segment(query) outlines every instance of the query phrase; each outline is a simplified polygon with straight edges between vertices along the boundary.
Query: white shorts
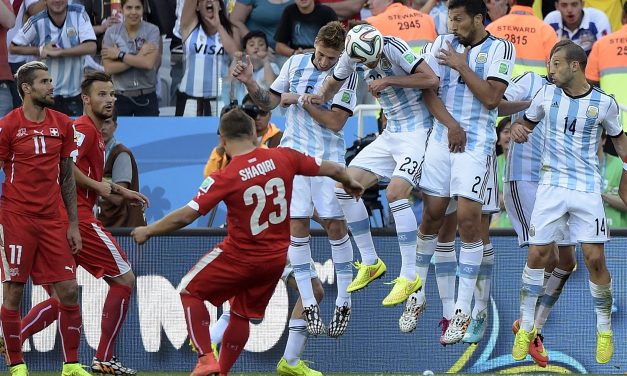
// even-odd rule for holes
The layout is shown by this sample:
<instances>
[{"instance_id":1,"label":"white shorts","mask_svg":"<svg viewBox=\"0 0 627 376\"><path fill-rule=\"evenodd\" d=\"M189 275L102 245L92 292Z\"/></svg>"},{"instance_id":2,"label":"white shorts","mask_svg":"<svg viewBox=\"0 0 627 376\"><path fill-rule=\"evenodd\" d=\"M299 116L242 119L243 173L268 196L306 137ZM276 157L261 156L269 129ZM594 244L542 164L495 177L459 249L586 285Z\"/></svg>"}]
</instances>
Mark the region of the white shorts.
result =
<instances>
[{"instance_id":1,"label":"white shorts","mask_svg":"<svg viewBox=\"0 0 627 376\"><path fill-rule=\"evenodd\" d=\"M484 203L492 156L474 151L465 151L461 153L451 153L447 145L435 141L428 143L425 153L420 180L420 188L428 194L441 197L463 197L476 202Z\"/></svg>"},{"instance_id":2,"label":"white shorts","mask_svg":"<svg viewBox=\"0 0 627 376\"><path fill-rule=\"evenodd\" d=\"M390 179L393 177L399 177L409 182L413 187L417 187L420 176L421 162L422 164L427 139L429 133L429 129L422 129L411 132L400 132L396 133L385 131L380 135L371 143L364 148L351 162L349 166L359 168L373 173L380 178Z\"/></svg>"},{"instance_id":3,"label":"white shorts","mask_svg":"<svg viewBox=\"0 0 627 376\"><path fill-rule=\"evenodd\" d=\"M603 243L609 240L609 230L605 216L602 198L600 194L580 191L548 185L539 185L529 228L529 244L543 245L564 240L560 233L562 228L568 224L571 241L582 243Z\"/></svg>"},{"instance_id":4,"label":"white shorts","mask_svg":"<svg viewBox=\"0 0 627 376\"><path fill-rule=\"evenodd\" d=\"M293 273L293 268L290 263L289 260L281 276L281 278L286 285L288 284L288 281L290 277ZM313 259L312 259L310 263L310 275L311 279L316 279L319 277L318 276Z\"/></svg>"},{"instance_id":5,"label":"white shorts","mask_svg":"<svg viewBox=\"0 0 627 376\"><path fill-rule=\"evenodd\" d=\"M294 177L293 184L292 198L290 208L290 214L291 218L310 218L313 216L314 206L320 218L325 219L343 219L344 215L335 195L335 187L336 183L332 178L319 176L309 177L298 175Z\"/></svg>"},{"instance_id":6,"label":"white shorts","mask_svg":"<svg viewBox=\"0 0 627 376\"><path fill-rule=\"evenodd\" d=\"M492 214L500 212L499 201L498 180L497 167L498 169L496 155L494 155L491 159L490 167L488 171L488 175L486 188L482 210L482 214Z\"/></svg>"}]
</instances>

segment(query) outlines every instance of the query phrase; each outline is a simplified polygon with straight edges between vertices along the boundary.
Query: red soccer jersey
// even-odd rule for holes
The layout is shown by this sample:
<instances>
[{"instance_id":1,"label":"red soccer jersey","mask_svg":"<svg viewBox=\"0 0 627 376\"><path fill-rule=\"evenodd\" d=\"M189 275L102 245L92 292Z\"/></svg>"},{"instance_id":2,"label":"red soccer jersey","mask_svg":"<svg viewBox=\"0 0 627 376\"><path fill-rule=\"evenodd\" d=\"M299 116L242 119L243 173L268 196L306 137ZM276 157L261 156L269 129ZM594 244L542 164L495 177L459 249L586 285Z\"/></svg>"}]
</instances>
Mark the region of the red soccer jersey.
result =
<instances>
[{"instance_id":1,"label":"red soccer jersey","mask_svg":"<svg viewBox=\"0 0 627 376\"><path fill-rule=\"evenodd\" d=\"M240 252L245 255L270 259L274 259L278 256L285 256L290 240L289 212L294 175L314 176L318 174L320 167L319 161L288 148L257 149L247 154L234 157L225 169L214 172L203 182L196 196L188 205L203 215L207 214L211 209L221 201L225 201L227 208L227 221L228 235L218 247L227 252Z\"/></svg>"},{"instance_id":2,"label":"red soccer jersey","mask_svg":"<svg viewBox=\"0 0 627 376\"><path fill-rule=\"evenodd\" d=\"M76 142L78 149L78 154L75 163L80 170L88 177L97 181L102 181L105 161L105 143L100 131L96 127L92 120L86 114L74 121ZM79 219L84 219L93 217L93 209L98 197L94 191L81 187L77 185L77 197L78 213Z\"/></svg>"},{"instance_id":3,"label":"red soccer jersey","mask_svg":"<svg viewBox=\"0 0 627 376\"><path fill-rule=\"evenodd\" d=\"M21 107L12 111L0 120L0 161L4 162L5 179L0 204L1 209L29 216L33 216L41 218L54 218L59 216L59 208L63 207L60 191L59 181L59 166L61 158L70 157L72 153L76 151L72 121L68 116L50 109L45 109L45 119L40 123L32 122L26 119Z\"/></svg>"}]
</instances>

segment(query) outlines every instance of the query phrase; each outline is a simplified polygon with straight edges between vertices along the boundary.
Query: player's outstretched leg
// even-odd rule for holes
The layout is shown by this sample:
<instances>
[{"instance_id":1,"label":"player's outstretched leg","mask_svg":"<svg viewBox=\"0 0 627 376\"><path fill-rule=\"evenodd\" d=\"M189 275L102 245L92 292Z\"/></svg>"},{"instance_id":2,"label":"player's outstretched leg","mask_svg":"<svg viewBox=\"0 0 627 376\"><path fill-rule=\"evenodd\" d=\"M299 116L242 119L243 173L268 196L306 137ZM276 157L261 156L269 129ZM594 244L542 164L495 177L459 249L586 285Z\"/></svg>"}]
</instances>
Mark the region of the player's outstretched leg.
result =
<instances>
[{"instance_id":1,"label":"player's outstretched leg","mask_svg":"<svg viewBox=\"0 0 627 376\"><path fill-rule=\"evenodd\" d=\"M406 302L405 308L399 320L399 327L402 332L408 333L413 331L417 326L418 317L423 314L426 306L425 286L432 257L436 249L437 239L437 235L424 235L417 229L416 264L416 271L422 282L423 287L416 292L410 295Z\"/></svg>"},{"instance_id":2,"label":"player's outstretched leg","mask_svg":"<svg viewBox=\"0 0 627 376\"><path fill-rule=\"evenodd\" d=\"M494 260L494 252L492 244L484 241L483 256L474 292L474 305L471 317L472 319L468 329L462 340L465 343L479 343L483 337L486 331L489 304Z\"/></svg>"},{"instance_id":3,"label":"player's outstretched leg","mask_svg":"<svg viewBox=\"0 0 627 376\"><path fill-rule=\"evenodd\" d=\"M387 269L385 264L377 255L372 238L368 213L366 207L361 199L357 200L345 192L343 188L337 187L335 189L336 197L344 213L347 223L361 256L361 262L356 262L355 265L358 270L357 274L353 281L347 287L347 292L354 292L365 288L368 284L384 275Z\"/></svg>"},{"instance_id":4,"label":"player's outstretched leg","mask_svg":"<svg viewBox=\"0 0 627 376\"><path fill-rule=\"evenodd\" d=\"M422 288L422 282L416 271L416 263L417 223L415 216L407 199L406 198L390 202L390 208L395 220L397 235L401 256L401 269L400 276L392 282L395 284L392 290L382 302L384 306L393 306L404 302L413 293Z\"/></svg>"},{"instance_id":5,"label":"player's outstretched leg","mask_svg":"<svg viewBox=\"0 0 627 376\"><path fill-rule=\"evenodd\" d=\"M280 376L298 376L302 375L309 376L322 376L321 372L309 368L306 362L300 359L305 348L309 333L307 332L305 320L302 317L302 300L299 298L292 312L289 324L289 334L283 356L277 365L277 374ZM324 296L324 290L319 279L312 277L312 283L317 301L320 303ZM290 277L286 283L291 287L296 289L296 284L294 278Z\"/></svg>"},{"instance_id":6,"label":"player's outstretched leg","mask_svg":"<svg viewBox=\"0 0 627 376\"><path fill-rule=\"evenodd\" d=\"M209 328L210 318L209 313L204 303L204 301L189 294L183 291L180 295L184 310L188 333L198 353L198 361L190 376L198 376L217 375L220 371L220 367L211 350L211 341Z\"/></svg>"},{"instance_id":7,"label":"player's outstretched leg","mask_svg":"<svg viewBox=\"0 0 627 376\"><path fill-rule=\"evenodd\" d=\"M353 251L351 242L347 232L348 230L344 221L329 221L334 222L327 227L329 234L336 232L332 227L339 227L342 235L339 240L329 240L331 244L332 254L336 275L337 292L336 305L332 318L328 327L327 334L330 337L336 338L344 334L349 322L351 314L351 294L347 292L347 288L351 282L352 278L352 269Z\"/></svg>"}]
</instances>

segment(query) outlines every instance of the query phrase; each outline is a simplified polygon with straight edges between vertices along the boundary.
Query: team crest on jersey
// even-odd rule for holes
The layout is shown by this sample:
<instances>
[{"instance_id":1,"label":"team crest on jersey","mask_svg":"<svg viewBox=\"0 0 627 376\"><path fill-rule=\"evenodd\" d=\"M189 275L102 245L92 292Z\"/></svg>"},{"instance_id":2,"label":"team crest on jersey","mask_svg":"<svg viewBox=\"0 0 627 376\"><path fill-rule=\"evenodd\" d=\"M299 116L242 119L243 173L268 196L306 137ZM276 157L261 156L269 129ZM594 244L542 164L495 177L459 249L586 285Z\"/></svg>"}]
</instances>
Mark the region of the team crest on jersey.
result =
<instances>
[{"instance_id":1,"label":"team crest on jersey","mask_svg":"<svg viewBox=\"0 0 627 376\"><path fill-rule=\"evenodd\" d=\"M344 91L341 98L341 101L348 104L350 103L352 95L347 91Z\"/></svg>"},{"instance_id":2,"label":"team crest on jersey","mask_svg":"<svg viewBox=\"0 0 627 376\"><path fill-rule=\"evenodd\" d=\"M482 52L477 55L476 60L475 58L476 63L483 64L487 62L488 55L487 54Z\"/></svg>"},{"instance_id":3,"label":"team crest on jersey","mask_svg":"<svg viewBox=\"0 0 627 376\"><path fill-rule=\"evenodd\" d=\"M27 135L27 131L26 128L21 128L19 129L18 130L18 131L16 135L16 137L22 137Z\"/></svg>"},{"instance_id":4,"label":"team crest on jersey","mask_svg":"<svg viewBox=\"0 0 627 376\"><path fill-rule=\"evenodd\" d=\"M509 69L507 64L503 63L500 63L499 69L499 73L503 74L507 74Z\"/></svg>"},{"instance_id":5,"label":"team crest on jersey","mask_svg":"<svg viewBox=\"0 0 627 376\"><path fill-rule=\"evenodd\" d=\"M409 64L413 63L416 59L413 53L409 52L407 52L407 53L403 55L403 57Z\"/></svg>"},{"instance_id":6,"label":"team crest on jersey","mask_svg":"<svg viewBox=\"0 0 627 376\"><path fill-rule=\"evenodd\" d=\"M586 115L589 118L597 118L599 113L599 111L598 107L594 106L589 106L587 110Z\"/></svg>"},{"instance_id":7,"label":"team crest on jersey","mask_svg":"<svg viewBox=\"0 0 627 376\"><path fill-rule=\"evenodd\" d=\"M209 189L215 182L216 181L212 178L211 177L207 177L203 182L199 188L200 191L204 193L206 193Z\"/></svg>"},{"instance_id":8,"label":"team crest on jersey","mask_svg":"<svg viewBox=\"0 0 627 376\"><path fill-rule=\"evenodd\" d=\"M67 37L69 38L73 38L77 36L77 34L76 29L72 27L68 27L66 31Z\"/></svg>"},{"instance_id":9,"label":"team crest on jersey","mask_svg":"<svg viewBox=\"0 0 627 376\"><path fill-rule=\"evenodd\" d=\"M382 55L380 61L381 67L383 70L387 70L391 69L392 65L390 61L386 57Z\"/></svg>"},{"instance_id":10,"label":"team crest on jersey","mask_svg":"<svg viewBox=\"0 0 627 376\"><path fill-rule=\"evenodd\" d=\"M77 145L79 147L81 146L85 139L85 134L82 133L75 130L74 133L74 141Z\"/></svg>"},{"instance_id":11,"label":"team crest on jersey","mask_svg":"<svg viewBox=\"0 0 627 376\"><path fill-rule=\"evenodd\" d=\"M53 137L57 137L59 136L59 132L57 128L49 128L50 135Z\"/></svg>"}]
</instances>

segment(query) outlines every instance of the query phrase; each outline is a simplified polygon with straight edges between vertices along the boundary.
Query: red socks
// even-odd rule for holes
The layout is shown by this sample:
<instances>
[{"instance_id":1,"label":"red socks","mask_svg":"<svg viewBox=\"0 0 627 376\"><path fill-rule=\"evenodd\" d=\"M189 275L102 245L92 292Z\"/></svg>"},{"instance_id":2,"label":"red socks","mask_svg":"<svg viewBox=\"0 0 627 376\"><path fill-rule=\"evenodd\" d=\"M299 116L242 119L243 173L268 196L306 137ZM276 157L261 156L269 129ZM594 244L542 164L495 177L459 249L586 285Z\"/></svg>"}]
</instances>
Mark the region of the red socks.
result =
<instances>
[{"instance_id":1,"label":"red socks","mask_svg":"<svg viewBox=\"0 0 627 376\"><path fill-rule=\"evenodd\" d=\"M250 325L249 320L231 312L230 321L224 334L220 351L219 361L221 374L226 375L230 370L242 351L249 337Z\"/></svg>"},{"instance_id":2,"label":"red socks","mask_svg":"<svg viewBox=\"0 0 627 376\"><path fill-rule=\"evenodd\" d=\"M61 342L63 350L64 360L67 363L71 363L78 362L78 348L80 344L82 325L82 319L79 305L67 306L59 304L58 325L58 330L61 338Z\"/></svg>"},{"instance_id":3,"label":"red socks","mask_svg":"<svg viewBox=\"0 0 627 376\"><path fill-rule=\"evenodd\" d=\"M210 324L210 318L209 313L204 303L204 301L188 294L180 294L181 300L183 305L185 318L189 335L194 345L198 351L198 355L208 354L212 354L211 345L210 332L209 328Z\"/></svg>"},{"instance_id":4,"label":"red socks","mask_svg":"<svg viewBox=\"0 0 627 376\"><path fill-rule=\"evenodd\" d=\"M55 298L50 298L42 302L33 307L21 321L21 329L22 343L35 334L43 330L51 324L58 318L59 303Z\"/></svg>"},{"instance_id":5,"label":"red socks","mask_svg":"<svg viewBox=\"0 0 627 376\"><path fill-rule=\"evenodd\" d=\"M0 321L2 329L2 335L4 339L6 350L10 365L14 365L19 363L23 363L21 333L21 320L19 310L11 310L7 309L3 306L0 310Z\"/></svg>"},{"instance_id":6,"label":"red socks","mask_svg":"<svg viewBox=\"0 0 627 376\"><path fill-rule=\"evenodd\" d=\"M102 361L109 361L114 354L115 342L125 320L128 309L130 299L132 292L131 288L120 284L112 283L104 304L101 323L101 335L99 345L96 354L96 358Z\"/></svg>"}]
</instances>

